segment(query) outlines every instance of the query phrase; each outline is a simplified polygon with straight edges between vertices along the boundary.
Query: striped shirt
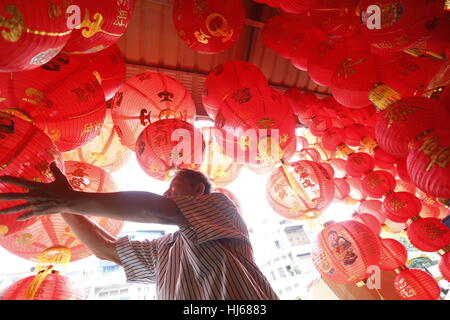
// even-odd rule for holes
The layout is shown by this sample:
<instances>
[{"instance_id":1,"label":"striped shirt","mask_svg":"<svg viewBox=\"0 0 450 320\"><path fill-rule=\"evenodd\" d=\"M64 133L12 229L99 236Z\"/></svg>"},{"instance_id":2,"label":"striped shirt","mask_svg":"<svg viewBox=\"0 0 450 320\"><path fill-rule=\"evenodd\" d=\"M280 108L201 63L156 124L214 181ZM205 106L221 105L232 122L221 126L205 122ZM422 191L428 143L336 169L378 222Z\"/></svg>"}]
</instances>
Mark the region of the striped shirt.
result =
<instances>
[{"instance_id":1,"label":"striped shirt","mask_svg":"<svg viewBox=\"0 0 450 320\"><path fill-rule=\"evenodd\" d=\"M189 227L182 227L177 231L154 240L132 241L126 236L117 240L116 249L124 269L128 282L151 283L156 283L157 299L166 300L180 299L185 300L277 300L278 298L265 277L255 263L247 229L244 221L238 213L235 205L227 196L221 193L212 193L207 195L193 196L178 196L172 198L189 223Z\"/></svg>"}]
</instances>

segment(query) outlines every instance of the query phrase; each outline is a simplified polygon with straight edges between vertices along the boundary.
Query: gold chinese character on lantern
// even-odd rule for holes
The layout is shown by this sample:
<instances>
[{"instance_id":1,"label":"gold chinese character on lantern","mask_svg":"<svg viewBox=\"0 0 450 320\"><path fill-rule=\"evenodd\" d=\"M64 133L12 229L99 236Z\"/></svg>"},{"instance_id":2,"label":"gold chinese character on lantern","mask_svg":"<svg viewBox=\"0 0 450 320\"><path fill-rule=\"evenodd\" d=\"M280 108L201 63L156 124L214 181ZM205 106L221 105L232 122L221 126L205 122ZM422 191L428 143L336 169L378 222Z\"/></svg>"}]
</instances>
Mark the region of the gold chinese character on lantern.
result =
<instances>
[{"instance_id":1,"label":"gold chinese character on lantern","mask_svg":"<svg viewBox=\"0 0 450 320\"><path fill-rule=\"evenodd\" d=\"M40 108L44 108L49 109L53 107L53 103L49 100L45 93L42 92L34 88L27 88L25 91L25 95L28 97L22 98L22 101L32 104Z\"/></svg>"},{"instance_id":2,"label":"gold chinese character on lantern","mask_svg":"<svg viewBox=\"0 0 450 320\"><path fill-rule=\"evenodd\" d=\"M337 70L337 76L340 78L345 77L343 78L347 79L357 73L356 72L356 71L353 67L358 64L362 63L365 59L363 58L359 60L355 61L352 61L355 59L351 58L347 58L342 61Z\"/></svg>"},{"instance_id":3,"label":"gold chinese character on lantern","mask_svg":"<svg viewBox=\"0 0 450 320\"><path fill-rule=\"evenodd\" d=\"M441 168L446 168L450 160L450 147L445 148L440 146L438 141L438 137L434 136L427 136L424 140L420 148L419 147L419 152L421 152L428 156L430 160L425 170L428 171L435 165Z\"/></svg>"},{"instance_id":4,"label":"gold chinese character on lantern","mask_svg":"<svg viewBox=\"0 0 450 320\"><path fill-rule=\"evenodd\" d=\"M397 121L405 121L409 115L417 111L421 111L421 108L415 106L400 104L402 103L397 103L397 104L387 109L383 117L389 120L388 125L388 127L392 126L393 123Z\"/></svg>"},{"instance_id":5,"label":"gold chinese character on lantern","mask_svg":"<svg viewBox=\"0 0 450 320\"><path fill-rule=\"evenodd\" d=\"M6 135L9 134L13 134L15 130L15 124L13 120L5 117L0 117L0 139L2 139L6 138Z\"/></svg>"}]
</instances>

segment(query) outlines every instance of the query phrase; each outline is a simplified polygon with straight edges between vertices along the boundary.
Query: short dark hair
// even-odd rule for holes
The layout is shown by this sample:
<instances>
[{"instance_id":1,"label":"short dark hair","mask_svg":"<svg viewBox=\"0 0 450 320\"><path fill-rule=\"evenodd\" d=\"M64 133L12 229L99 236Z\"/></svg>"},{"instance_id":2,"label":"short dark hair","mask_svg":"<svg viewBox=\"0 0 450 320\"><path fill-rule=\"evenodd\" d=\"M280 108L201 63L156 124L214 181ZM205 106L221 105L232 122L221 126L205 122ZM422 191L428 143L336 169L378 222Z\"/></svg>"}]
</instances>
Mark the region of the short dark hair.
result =
<instances>
[{"instance_id":1,"label":"short dark hair","mask_svg":"<svg viewBox=\"0 0 450 320\"><path fill-rule=\"evenodd\" d=\"M208 194L211 193L212 189L212 185L209 179L206 175L201 172L193 170L187 169L181 169L177 172L176 176L181 176L187 180L191 185L195 187L197 184L202 183L205 187L204 194Z\"/></svg>"}]
</instances>

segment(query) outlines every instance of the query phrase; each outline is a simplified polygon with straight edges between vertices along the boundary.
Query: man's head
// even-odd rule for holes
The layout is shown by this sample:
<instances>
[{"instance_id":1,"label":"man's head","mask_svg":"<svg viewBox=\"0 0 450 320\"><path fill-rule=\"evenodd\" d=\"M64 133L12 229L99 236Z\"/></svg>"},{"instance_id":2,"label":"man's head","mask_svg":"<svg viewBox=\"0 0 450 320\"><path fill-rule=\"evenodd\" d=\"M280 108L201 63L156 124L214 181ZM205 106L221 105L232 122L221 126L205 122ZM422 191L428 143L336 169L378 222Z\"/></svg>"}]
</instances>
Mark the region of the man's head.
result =
<instances>
[{"instance_id":1,"label":"man's head","mask_svg":"<svg viewBox=\"0 0 450 320\"><path fill-rule=\"evenodd\" d=\"M183 169L178 172L172 180L168 190L163 195L169 197L178 196L185 196L207 194L211 193L212 186L207 176L200 172L186 169Z\"/></svg>"}]
</instances>

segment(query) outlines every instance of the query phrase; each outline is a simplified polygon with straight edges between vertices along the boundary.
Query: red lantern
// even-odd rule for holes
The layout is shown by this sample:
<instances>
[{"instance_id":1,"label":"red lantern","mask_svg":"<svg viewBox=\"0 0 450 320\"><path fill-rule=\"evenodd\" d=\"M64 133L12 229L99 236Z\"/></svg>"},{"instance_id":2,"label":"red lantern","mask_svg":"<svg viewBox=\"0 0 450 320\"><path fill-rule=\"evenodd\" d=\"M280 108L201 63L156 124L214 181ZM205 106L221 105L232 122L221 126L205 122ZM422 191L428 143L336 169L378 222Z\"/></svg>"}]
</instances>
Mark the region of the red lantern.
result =
<instances>
[{"instance_id":1,"label":"red lantern","mask_svg":"<svg viewBox=\"0 0 450 320\"><path fill-rule=\"evenodd\" d=\"M39 217L38 221L16 232L10 236L0 240L0 244L3 248L17 256L32 261L38 261L40 254L46 249L57 247L62 247L70 250L71 262L90 256L92 253L76 236L60 214ZM81 162L71 161L67 161L65 165L66 176L73 189L77 191L98 193L113 192L119 191L111 176L99 167ZM113 236L117 236L123 227L124 222L122 221L99 217L90 217L90 219Z\"/></svg>"},{"instance_id":2,"label":"red lantern","mask_svg":"<svg viewBox=\"0 0 450 320\"><path fill-rule=\"evenodd\" d=\"M407 170L407 166L406 159L400 159L396 164L396 172L398 177L402 180L406 182L411 182L411 179Z\"/></svg>"},{"instance_id":3,"label":"red lantern","mask_svg":"<svg viewBox=\"0 0 450 320\"><path fill-rule=\"evenodd\" d=\"M345 168L346 164L346 160L339 158L333 158L327 161L333 167L335 174L335 178L342 178L346 177L346 173Z\"/></svg>"},{"instance_id":4,"label":"red lantern","mask_svg":"<svg viewBox=\"0 0 450 320\"><path fill-rule=\"evenodd\" d=\"M350 197L358 201L360 201L364 199L368 196L364 189L363 188L362 182L360 178L350 177L345 179L349 184L351 188Z\"/></svg>"},{"instance_id":5,"label":"red lantern","mask_svg":"<svg viewBox=\"0 0 450 320\"><path fill-rule=\"evenodd\" d=\"M346 180L341 178L336 178L334 179L335 189L335 193L334 198L340 201L341 201L345 199L349 196L351 189L350 191L350 186Z\"/></svg>"},{"instance_id":6,"label":"red lantern","mask_svg":"<svg viewBox=\"0 0 450 320\"><path fill-rule=\"evenodd\" d=\"M358 147L360 146L362 140L369 135L369 131L367 127L367 126L357 123L348 126L344 129L345 131L345 143L351 146Z\"/></svg>"},{"instance_id":7,"label":"red lantern","mask_svg":"<svg viewBox=\"0 0 450 320\"><path fill-rule=\"evenodd\" d=\"M396 185L396 181L392 174L386 171L380 170L375 170L363 176L362 183L362 187L365 193L369 196L375 198L380 198L384 195L394 190Z\"/></svg>"},{"instance_id":8,"label":"red lantern","mask_svg":"<svg viewBox=\"0 0 450 320\"><path fill-rule=\"evenodd\" d=\"M333 200L334 192L334 185L333 178L329 174L321 165L311 161L304 160L284 165L273 171L269 179L267 186L266 193L269 203L277 213L289 219L303 219L314 218L320 215L320 211L327 207Z\"/></svg>"},{"instance_id":9,"label":"red lantern","mask_svg":"<svg viewBox=\"0 0 450 320\"><path fill-rule=\"evenodd\" d=\"M396 182L395 192L407 192L413 194L415 194L417 189L415 185L411 183L406 182L402 180L397 179Z\"/></svg>"},{"instance_id":10,"label":"red lantern","mask_svg":"<svg viewBox=\"0 0 450 320\"><path fill-rule=\"evenodd\" d=\"M418 216L422 208L421 202L415 195L408 192L394 192L387 195L384 199L382 209L387 218L395 222L400 223L404 223L409 219L413 217Z\"/></svg>"},{"instance_id":11,"label":"red lantern","mask_svg":"<svg viewBox=\"0 0 450 320\"><path fill-rule=\"evenodd\" d=\"M54 178L49 168L49 164L57 160L61 168L64 166L60 161L61 156L54 145L47 135L34 125L19 118L0 112L0 143L1 147L0 164L0 175L9 175L33 181L50 182ZM16 232L34 223L39 218L33 218L23 221L15 221L19 216L25 213L25 211L18 213L4 215L0 215L0 239L4 237L7 238L11 236ZM0 193L20 193L25 191L23 187L2 183L0 183ZM0 209L4 209L26 203L26 201L0 201Z\"/></svg>"},{"instance_id":12,"label":"red lantern","mask_svg":"<svg viewBox=\"0 0 450 320\"><path fill-rule=\"evenodd\" d=\"M30 71L13 73L0 73L0 95L3 99L0 103L0 110L11 112L23 118L32 122L50 136L52 140L62 152L72 150L94 139L98 134L105 118L106 110L105 100L102 88L92 72L92 67L84 64L83 60L75 56L68 56L59 53L54 59L39 68Z\"/></svg>"},{"instance_id":13,"label":"red lantern","mask_svg":"<svg viewBox=\"0 0 450 320\"><path fill-rule=\"evenodd\" d=\"M190 94L184 86L176 80L163 74L155 72L147 72L138 75L127 80L120 88L114 98L112 106L112 115L115 126L121 140L122 144L134 150L137 138L148 124L166 118L177 118L188 122L193 123L196 111L194 102Z\"/></svg>"},{"instance_id":14,"label":"red lantern","mask_svg":"<svg viewBox=\"0 0 450 320\"><path fill-rule=\"evenodd\" d=\"M374 160L369 154L360 152L350 154L346 162L346 166L345 168L348 175L354 177L360 178L365 174L370 172L375 168Z\"/></svg>"},{"instance_id":15,"label":"red lantern","mask_svg":"<svg viewBox=\"0 0 450 320\"><path fill-rule=\"evenodd\" d=\"M108 48L97 53L80 56L84 63L92 67L93 73L102 87L105 96L105 100L109 100L112 99L119 88L125 80L126 72L126 65L124 57L115 43Z\"/></svg>"},{"instance_id":16,"label":"red lantern","mask_svg":"<svg viewBox=\"0 0 450 320\"><path fill-rule=\"evenodd\" d=\"M0 300L83 300L83 295L82 290L71 280L55 271L53 271L44 278L35 292L30 297L30 287L36 280L39 275L27 277L16 282L4 289L0 294Z\"/></svg>"},{"instance_id":17,"label":"red lantern","mask_svg":"<svg viewBox=\"0 0 450 320\"><path fill-rule=\"evenodd\" d=\"M439 298L441 290L436 280L428 273L422 270L418 269L407 269L400 272L396 277L394 281L394 285L395 289L403 300L436 300Z\"/></svg>"},{"instance_id":18,"label":"red lantern","mask_svg":"<svg viewBox=\"0 0 450 320\"><path fill-rule=\"evenodd\" d=\"M376 140L385 151L397 157L406 157L409 150L409 144L422 135L433 129L444 128L448 125L450 118L442 106L432 99L421 97L408 97L393 103L384 110L378 120L376 127Z\"/></svg>"},{"instance_id":19,"label":"red lantern","mask_svg":"<svg viewBox=\"0 0 450 320\"><path fill-rule=\"evenodd\" d=\"M381 231L381 225L379 220L374 216L370 214L366 213L357 213L353 215L353 220L354 220L363 224L370 228L374 234L379 235Z\"/></svg>"},{"instance_id":20,"label":"red lantern","mask_svg":"<svg viewBox=\"0 0 450 320\"><path fill-rule=\"evenodd\" d=\"M300 22L294 22L290 25L285 25L286 28L288 28L288 33L287 37L285 41L288 46L288 51L285 55L290 58L293 65L298 69L306 71L308 67L308 61L309 57L313 51L319 44L322 41L326 40L326 35L321 31L315 28L311 28L304 23Z\"/></svg>"},{"instance_id":21,"label":"red lantern","mask_svg":"<svg viewBox=\"0 0 450 320\"><path fill-rule=\"evenodd\" d=\"M320 152L313 148L304 148L295 154L302 160L308 160L312 161L317 162L321 161L321 157ZM334 175L333 173L332 176Z\"/></svg>"},{"instance_id":22,"label":"red lantern","mask_svg":"<svg viewBox=\"0 0 450 320\"><path fill-rule=\"evenodd\" d=\"M275 51L279 54L286 53L288 49L287 50L287 45L284 40L286 36L287 31L283 25L289 21L285 16L274 16L270 18L265 23L261 34L263 43L266 47Z\"/></svg>"},{"instance_id":23,"label":"red lantern","mask_svg":"<svg viewBox=\"0 0 450 320\"><path fill-rule=\"evenodd\" d=\"M440 272L444 278L448 281L450 281L450 252L447 252L447 253L443 255L439 263L439 268Z\"/></svg>"},{"instance_id":24,"label":"red lantern","mask_svg":"<svg viewBox=\"0 0 450 320\"><path fill-rule=\"evenodd\" d=\"M317 107L316 106L319 100L315 95L309 92L303 91L297 88L290 88L285 92L285 96L288 98L288 101L292 108L294 112L298 117L299 121L306 126L312 118L316 115L316 111Z\"/></svg>"},{"instance_id":25,"label":"red lantern","mask_svg":"<svg viewBox=\"0 0 450 320\"><path fill-rule=\"evenodd\" d=\"M161 180L168 180L172 169L178 169L185 168L193 170L198 170L202 162L205 145L201 132L188 123L178 119L164 119L153 123L146 127L139 136L136 145L136 156L139 164L144 171L151 177Z\"/></svg>"},{"instance_id":26,"label":"red lantern","mask_svg":"<svg viewBox=\"0 0 450 320\"><path fill-rule=\"evenodd\" d=\"M244 61L234 60L220 64L210 71L205 81L205 89L203 93L202 100L205 110L212 119L214 120L218 111L218 108L226 97L243 88L256 86L259 87L264 87L268 85L264 74L254 65Z\"/></svg>"},{"instance_id":27,"label":"red lantern","mask_svg":"<svg viewBox=\"0 0 450 320\"><path fill-rule=\"evenodd\" d=\"M318 1L319 0L283 0L278 2L281 9L289 13L297 14L302 13L309 9L310 8L314 7Z\"/></svg>"},{"instance_id":28,"label":"red lantern","mask_svg":"<svg viewBox=\"0 0 450 320\"><path fill-rule=\"evenodd\" d=\"M72 30L68 28L65 14L67 6L64 0L46 1L10 0L8 1L2 1L0 8L0 29L2 30L0 38L0 72L12 72L29 70L34 69L48 62L59 53L69 39Z\"/></svg>"},{"instance_id":29,"label":"red lantern","mask_svg":"<svg viewBox=\"0 0 450 320\"><path fill-rule=\"evenodd\" d=\"M441 212L440 211L439 207L434 207L425 203L422 203L422 209L420 213L420 217L423 218L436 218L440 219Z\"/></svg>"},{"instance_id":30,"label":"red lantern","mask_svg":"<svg viewBox=\"0 0 450 320\"><path fill-rule=\"evenodd\" d=\"M410 241L415 247L422 251L431 252L435 252L446 247L450 244L450 230L441 220L434 218L418 218L417 219L409 220L407 224L410 224L407 230L407 234Z\"/></svg>"},{"instance_id":31,"label":"red lantern","mask_svg":"<svg viewBox=\"0 0 450 320\"><path fill-rule=\"evenodd\" d=\"M74 29L70 38L63 50L63 52L70 54L87 54L97 52L107 48L117 41L125 32L132 15L135 5L135 0L98 1L82 0L76 0L75 4L79 6L81 14L81 22L79 26L74 25Z\"/></svg>"},{"instance_id":32,"label":"red lantern","mask_svg":"<svg viewBox=\"0 0 450 320\"><path fill-rule=\"evenodd\" d=\"M313 264L323 277L335 283L356 283L369 277L368 270L368 266L378 265L380 262L380 242L378 236L374 234L370 228L361 223L354 221L345 221L332 224L324 228L319 234L311 252Z\"/></svg>"},{"instance_id":33,"label":"red lantern","mask_svg":"<svg viewBox=\"0 0 450 320\"><path fill-rule=\"evenodd\" d=\"M381 239L381 252L380 269L387 271L393 271L402 267L406 264L408 258L408 254L406 249L404 245L398 241L390 238Z\"/></svg>"},{"instance_id":34,"label":"red lantern","mask_svg":"<svg viewBox=\"0 0 450 320\"><path fill-rule=\"evenodd\" d=\"M427 135L417 143L412 148L408 155L407 162L407 166L410 177L416 186L426 192L437 197L448 199L450 198L450 129L445 130L436 130Z\"/></svg>"},{"instance_id":35,"label":"red lantern","mask_svg":"<svg viewBox=\"0 0 450 320\"><path fill-rule=\"evenodd\" d=\"M386 218L385 214L382 211L382 202L378 200L374 200L373 199L369 200L365 200L361 201L358 210L359 213L368 213L374 216L379 220L381 224L385 222Z\"/></svg>"},{"instance_id":36,"label":"red lantern","mask_svg":"<svg viewBox=\"0 0 450 320\"><path fill-rule=\"evenodd\" d=\"M308 124L310 132L315 136L318 137L322 137L327 130L332 128L332 122L330 117L326 115L316 115L318 116L313 116ZM328 150L334 150L331 145ZM330 135L335 132L334 131L330 131ZM339 131L338 128L336 128L336 131Z\"/></svg>"},{"instance_id":37,"label":"red lantern","mask_svg":"<svg viewBox=\"0 0 450 320\"><path fill-rule=\"evenodd\" d=\"M192 49L201 53L217 53L233 46L239 38L244 26L245 10L240 0L207 0L200 3L194 0L174 0L172 16L174 25L177 30L178 34L187 46Z\"/></svg>"}]
</instances>

